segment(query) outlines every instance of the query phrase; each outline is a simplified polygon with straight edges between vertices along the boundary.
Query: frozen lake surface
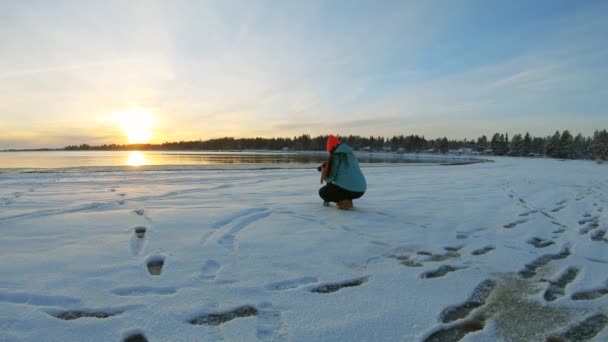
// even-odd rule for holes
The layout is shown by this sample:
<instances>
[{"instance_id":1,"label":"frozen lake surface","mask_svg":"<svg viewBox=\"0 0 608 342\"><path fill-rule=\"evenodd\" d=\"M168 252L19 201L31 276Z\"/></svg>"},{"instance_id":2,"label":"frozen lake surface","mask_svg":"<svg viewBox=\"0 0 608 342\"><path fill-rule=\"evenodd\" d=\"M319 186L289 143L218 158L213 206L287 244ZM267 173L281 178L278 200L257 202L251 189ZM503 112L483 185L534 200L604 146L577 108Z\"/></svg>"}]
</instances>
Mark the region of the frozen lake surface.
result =
<instances>
[{"instance_id":1,"label":"frozen lake surface","mask_svg":"<svg viewBox=\"0 0 608 342\"><path fill-rule=\"evenodd\" d=\"M571 340L608 341L608 239L608 166L585 161L497 158L495 162L456 166L423 165L415 167L363 166L370 190L348 212L323 206L317 194L319 175L314 168L291 169L146 171L1 173L0 179L0 341L116 341L142 335L150 341L353 341L491 341L544 340L550 336Z\"/></svg>"},{"instance_id":2,"label":"frozen lake surface","mask_svg":"<svg viewBox=\"0 0 608 342\"><path fill-rule=\"evenodd\" d=\"M201 170L291 168L314 168L326 160L328 154L322 151L314 152L241 151L237 152L186 151L36 151L27 152L0 152L0 172L43 172L48 170L66 172L117 171L151 170L156 171L165 170ZM357 152L358 160L363 164L413 164L418 165L427 164L470 162L476 159L455 156Z\"/></svg>"}]
</instances>

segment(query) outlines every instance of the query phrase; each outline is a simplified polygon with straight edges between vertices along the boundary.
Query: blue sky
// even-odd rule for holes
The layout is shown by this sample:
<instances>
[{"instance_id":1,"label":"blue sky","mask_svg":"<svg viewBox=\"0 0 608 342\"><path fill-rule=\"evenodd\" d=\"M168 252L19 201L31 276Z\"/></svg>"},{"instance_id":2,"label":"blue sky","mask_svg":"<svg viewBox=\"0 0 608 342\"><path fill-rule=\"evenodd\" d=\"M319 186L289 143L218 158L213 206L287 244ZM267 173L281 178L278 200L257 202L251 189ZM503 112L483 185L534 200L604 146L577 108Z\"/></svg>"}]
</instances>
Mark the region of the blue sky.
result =
<instances>
[{"instance_id":1,"label":"blue sky","mask_svg":"<svg viewBox=\"0 0 608 342\"><path fill-rule=\"evenodd\" d=\"M565 129L589 135L597 128L608 128L608 2L601 1L209 1L3 1L0 8L0 148L48 146L59 147L68 144L122 142L126 140L115 114L143 109L153 112L153 142L210 138L225 136L286 136L329 133L370 135L421 134L429 137L472 138L496 132L546 134Z\"/></svg>"}]
</instances>

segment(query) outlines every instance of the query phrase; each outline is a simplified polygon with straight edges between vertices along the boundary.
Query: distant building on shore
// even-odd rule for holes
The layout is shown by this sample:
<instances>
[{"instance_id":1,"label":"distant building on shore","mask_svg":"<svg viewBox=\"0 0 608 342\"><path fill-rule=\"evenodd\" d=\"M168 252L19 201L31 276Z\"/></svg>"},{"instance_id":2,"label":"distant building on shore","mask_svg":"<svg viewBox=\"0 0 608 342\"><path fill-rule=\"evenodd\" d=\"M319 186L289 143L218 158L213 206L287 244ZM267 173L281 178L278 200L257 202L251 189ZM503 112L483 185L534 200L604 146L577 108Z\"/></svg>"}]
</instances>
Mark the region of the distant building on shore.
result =
<instances>
[{"instance_id":1,"label":"distant building on shore","mask_svg":"<svg viewBox=\"0 0 608 342\"><path fill-rule=\"evenodd\" d=\"M475 151L471 148L459 148L461 149L451 150L447 153L449 154L460 155L478 155L481 153L477 151Z\"/></svg>"}]
</instances>

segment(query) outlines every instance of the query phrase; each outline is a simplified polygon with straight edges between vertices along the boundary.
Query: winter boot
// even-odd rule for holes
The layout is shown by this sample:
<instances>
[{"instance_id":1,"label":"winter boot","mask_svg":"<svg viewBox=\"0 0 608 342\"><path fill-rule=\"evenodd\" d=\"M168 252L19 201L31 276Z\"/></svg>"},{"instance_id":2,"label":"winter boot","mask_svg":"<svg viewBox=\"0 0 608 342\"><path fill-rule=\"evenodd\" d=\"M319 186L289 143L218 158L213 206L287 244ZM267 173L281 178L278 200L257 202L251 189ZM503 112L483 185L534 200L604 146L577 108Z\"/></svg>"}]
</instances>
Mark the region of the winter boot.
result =
<instances>
[{"instance_id":1,"label":"winter boot","mask_svg":"<svg viewBox=\"0 0 608 342\"><path fill-rule=\"evenodd\" d=\"M343 210L352 208L353 206L352 200L350 199L346 199L337 203L337 206L338 208Z\"/></svg>"}]
</instances>

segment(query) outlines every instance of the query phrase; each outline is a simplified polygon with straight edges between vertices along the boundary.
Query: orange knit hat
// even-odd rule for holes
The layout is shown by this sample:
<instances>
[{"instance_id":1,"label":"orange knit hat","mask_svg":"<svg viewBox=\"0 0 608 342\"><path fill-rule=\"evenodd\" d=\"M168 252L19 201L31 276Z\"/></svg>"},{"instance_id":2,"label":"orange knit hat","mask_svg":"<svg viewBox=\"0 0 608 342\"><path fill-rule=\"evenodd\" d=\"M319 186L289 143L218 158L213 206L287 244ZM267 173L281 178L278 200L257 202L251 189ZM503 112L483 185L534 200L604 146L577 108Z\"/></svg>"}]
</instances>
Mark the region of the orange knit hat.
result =
<instances>
[{"instance_id":1,"label":"orange knit hat","mask_svg":"<svg viewBox=\"0 0 608 342\"><path fill-rule=\"evenodd\" d=\"M333 135L331 135L328 137L326 149L327 147L327 152L331 152L331 151L336 145L340 144L340 143L339 139L335 136Z\"/></svg>"}]
</instances>

